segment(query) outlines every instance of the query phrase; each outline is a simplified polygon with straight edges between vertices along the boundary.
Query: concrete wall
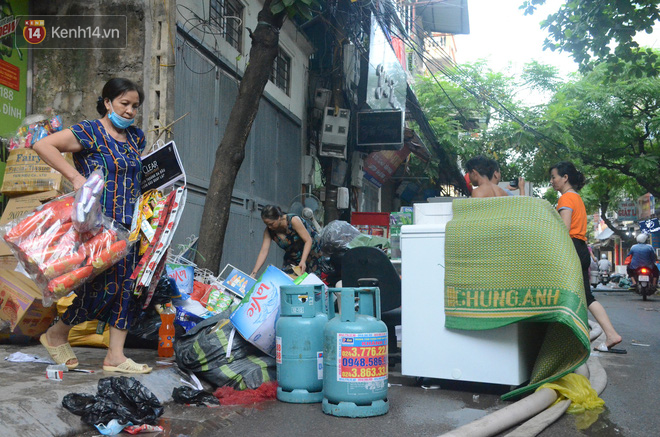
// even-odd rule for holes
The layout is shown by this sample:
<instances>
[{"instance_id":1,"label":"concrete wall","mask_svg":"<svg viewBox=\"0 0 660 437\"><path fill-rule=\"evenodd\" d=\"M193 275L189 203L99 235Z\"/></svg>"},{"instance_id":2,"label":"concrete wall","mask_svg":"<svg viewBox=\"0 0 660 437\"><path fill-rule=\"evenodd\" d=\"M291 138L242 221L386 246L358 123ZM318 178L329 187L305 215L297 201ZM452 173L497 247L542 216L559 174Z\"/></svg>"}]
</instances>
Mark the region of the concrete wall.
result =
<instances>
[{"instance_id":1,"label":"concrete wall","mask_svg":"<svg viewBox=\"0 0 660 437\"><path fill-rule=\"evenodd\" d=\"M144 0L115 0L111 1L91 0L58 0L57 2L31 1L31 15L127 15L127 48L96 50L89 49L31 50L33 86L32 99L32 113L42 113L50 109L62 116L65 127L87 119L95 119L99 117L95 107L103 86L108 79L118 76L133 80L144 87L145 53L147 35L145 28L149 20L148 3ZM139 114L136 125L142 126L143 114Z\"/></svg>"}]
</instances>

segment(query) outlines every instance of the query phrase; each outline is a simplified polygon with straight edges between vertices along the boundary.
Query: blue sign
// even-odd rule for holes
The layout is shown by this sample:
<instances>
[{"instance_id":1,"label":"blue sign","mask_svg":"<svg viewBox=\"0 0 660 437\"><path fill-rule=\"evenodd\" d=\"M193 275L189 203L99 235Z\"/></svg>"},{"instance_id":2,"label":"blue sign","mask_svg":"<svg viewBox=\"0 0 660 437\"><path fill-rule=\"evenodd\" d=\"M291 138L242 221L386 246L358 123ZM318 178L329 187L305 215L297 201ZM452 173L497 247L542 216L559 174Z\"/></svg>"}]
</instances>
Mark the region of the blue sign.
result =
<instances>
[{"instance_id":1,"label":"blue sign","mask_svg":"<svg viewBox=\"0 0 660 437\"><path fill-rule=\"evenodd\" d=\"M652 219L644 220L639 222L640 230L643 232L648 233L652 233L659 232L660 230L660 223L658 218L654 218Z\"/></svg>"}]
</instances>

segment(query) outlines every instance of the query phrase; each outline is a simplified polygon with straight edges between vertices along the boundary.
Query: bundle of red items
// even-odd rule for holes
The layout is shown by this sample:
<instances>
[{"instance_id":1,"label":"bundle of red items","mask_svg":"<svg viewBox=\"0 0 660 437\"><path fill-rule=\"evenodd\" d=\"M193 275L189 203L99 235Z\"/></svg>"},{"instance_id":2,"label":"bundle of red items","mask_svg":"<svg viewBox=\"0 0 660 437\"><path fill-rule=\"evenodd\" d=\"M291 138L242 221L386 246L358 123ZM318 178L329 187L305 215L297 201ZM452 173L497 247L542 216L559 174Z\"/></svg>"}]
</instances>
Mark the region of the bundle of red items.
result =
<instances>
[{"instance_id":1,"label":"bundle of red items","mask_svg":"<svg viewBox=\"0 0 660 437\"><path fill-rule=\"evenodd\" d=\"M74 194L68 194L46 203L27 216L6 224L0 231L3 237L29 276L42 290L44 297L44 304L49 305L53 297L58 298L64 296L118 262L128 254L130 247L128 240L128 231L112 219L104 216L101 225L92 231L80 233L73 225L72 214L74 207Z\"/></svg>"}]
</instances>

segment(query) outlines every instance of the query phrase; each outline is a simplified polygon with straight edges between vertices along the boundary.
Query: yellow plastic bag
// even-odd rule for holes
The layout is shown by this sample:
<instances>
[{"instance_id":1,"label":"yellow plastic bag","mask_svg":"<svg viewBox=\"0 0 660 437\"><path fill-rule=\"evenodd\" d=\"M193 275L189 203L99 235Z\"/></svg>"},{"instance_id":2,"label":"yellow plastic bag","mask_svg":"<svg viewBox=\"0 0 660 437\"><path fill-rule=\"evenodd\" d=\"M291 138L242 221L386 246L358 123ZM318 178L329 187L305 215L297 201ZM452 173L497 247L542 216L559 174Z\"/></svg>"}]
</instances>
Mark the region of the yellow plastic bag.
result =
<instances>
[{"instance_id":1,"label":"yellow plastic bag","mask_svg":"<svg viewBox=\"0 0 660 437\"><path fill-rule=\"evenodd\" d=\"M74 326L70 330L68 339L71 346L88 346L106 348L109 346L109 328L106 324L103 336L96 333L98 324L98 320L93 320L91 321L87 321ZM71 304L76 295L73 293L69 296L60 298L57 302L57 306L58 314L61 316Z\"/></svg>"},{"instance_id":2,"label":"yellow plastic bag","mask_svg":"<svg viewBox=\"0 0 660 437\"><path fill-rule=\"evenodd\" d=\"M571 373L553 382L544 384L537 388L537 391L543 388L549 388L554 390L558 393L558 397L553 405L565 399L570 399L572 402L567 411L568 413L577 414L603 406L605 403L603 399L599 398L595 390L592 388L588 379L582 375Z\"/></svg>"}]
</instances>

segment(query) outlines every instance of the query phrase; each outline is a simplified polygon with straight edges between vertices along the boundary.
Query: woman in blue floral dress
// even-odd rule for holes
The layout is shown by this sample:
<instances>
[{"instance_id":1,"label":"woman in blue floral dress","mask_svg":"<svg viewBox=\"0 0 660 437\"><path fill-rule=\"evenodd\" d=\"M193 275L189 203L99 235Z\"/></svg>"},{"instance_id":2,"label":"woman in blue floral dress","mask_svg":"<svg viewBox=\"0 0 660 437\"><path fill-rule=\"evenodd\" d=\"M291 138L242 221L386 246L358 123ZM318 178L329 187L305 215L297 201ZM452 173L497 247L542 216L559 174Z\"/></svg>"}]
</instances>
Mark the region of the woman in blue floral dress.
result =
<instances>
[{"instance_id":1,"label":"woman in blue floral dress","mask_svg":"<svg viewBox=\"0 0 660 437\"><path fill-rule=\"evenodd\" d=\"M321 248L318 234L314 228L302 218L294 214L284 214L279 207L272 205L266 205L261 212L261 216L266 228L264 232L262 246L251 275L254 278L265 261L272 241L285 251L282 270L288 273L293 271L292 266L300 267L299 275L304 272L317 273L320 267Z\"/></svg>"},{"instance_id":2,"label":"woman in blue floral dress","mask_svg":"<svg viewBox=\"0 0 660 437\"><path fill-rule=\"evenodd\" d=\"M94 170L102 169L105 179L105 187L101 202L104 214L130 229L134 206L141 193L140 182L142 173L141 156L145 146L144 132L132 125L138 109L144 99L144 93L138 85L127 79L115 78L107 82L97 103L97 110L102 117L96 120L86 120L66 130L50 135L36 143L33 147L42 159L72 182L75 189L79 189ZM68 342L68 333L72 326L88 320L99 320L108 324L110 328L109 348L103 363L103 370L125 373L148 373L152 369L144 364L138 364L124 355L124 345L130 324L139 310L133 295L133 282L129 280L136 262L133 251L124 259L75 291L77 296L59 321L41 336L40 340L57 363L64 363L71 369L79 364ZM72 152L76 167L71 166L62 156L62 152Z\"/></svg>"}]
</instances>

